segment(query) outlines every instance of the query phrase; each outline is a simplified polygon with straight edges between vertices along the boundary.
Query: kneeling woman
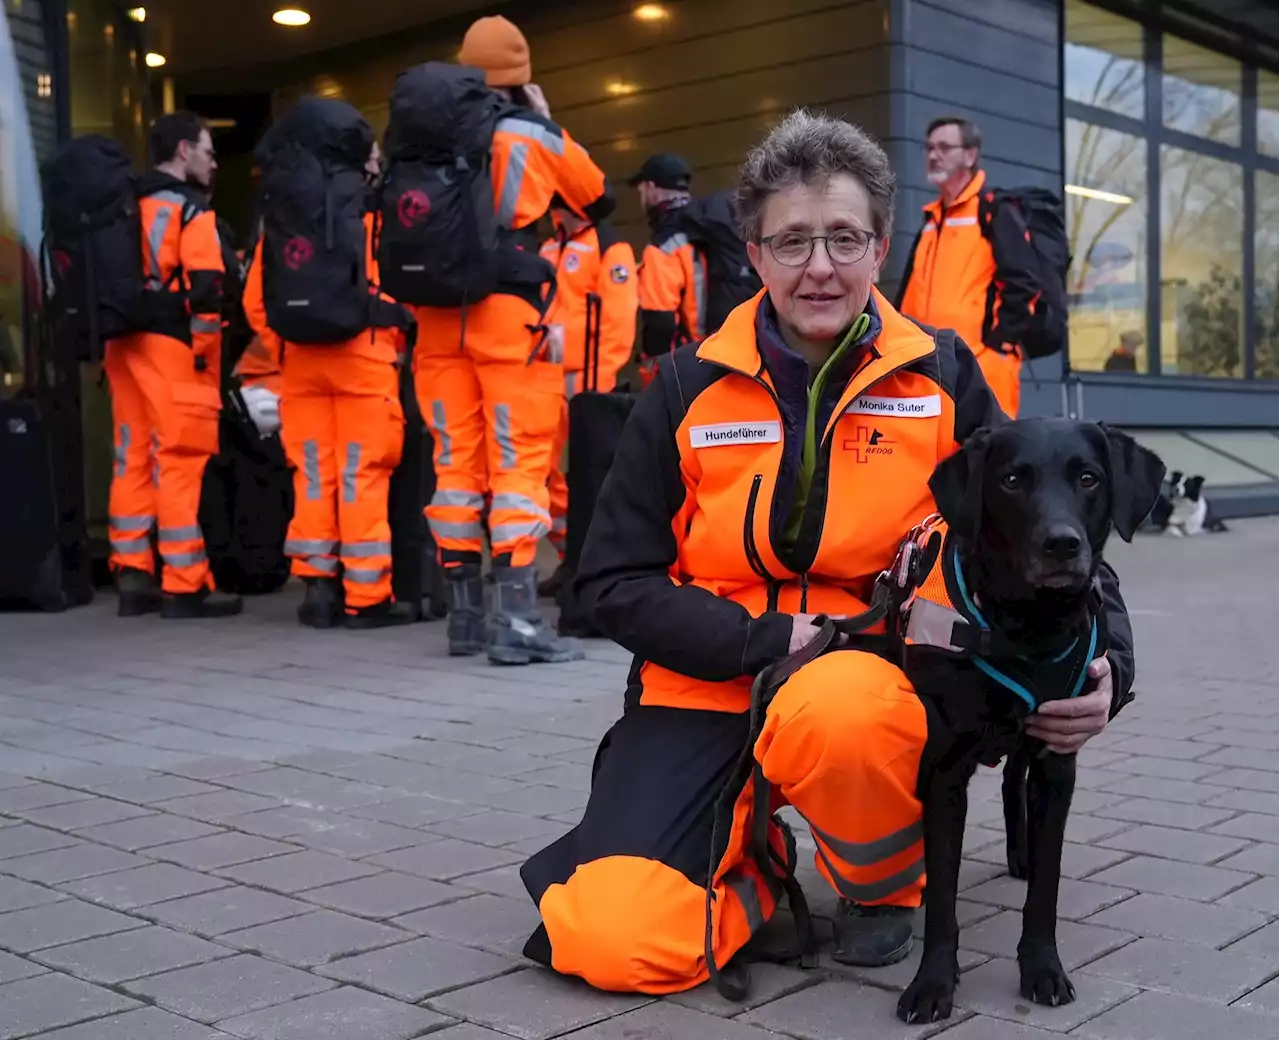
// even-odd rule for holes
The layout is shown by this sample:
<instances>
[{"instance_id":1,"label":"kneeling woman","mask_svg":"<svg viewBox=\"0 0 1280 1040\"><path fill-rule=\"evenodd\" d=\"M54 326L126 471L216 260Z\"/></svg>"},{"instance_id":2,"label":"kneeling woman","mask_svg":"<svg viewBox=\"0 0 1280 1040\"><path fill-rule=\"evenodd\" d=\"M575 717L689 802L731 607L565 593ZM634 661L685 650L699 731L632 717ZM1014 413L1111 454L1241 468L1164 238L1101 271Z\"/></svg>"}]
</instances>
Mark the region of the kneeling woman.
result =
<instances>
[{"instance_id":1,"label":"kneeling woman","mask_svg":"<svg viewBox=\"0 0 1280 1040\"><path fill-rule=\"evenodd\" d=\"M602 742L582 824L523 865L522 876L544 919L525 954L603 989L655 993L683 991L709 978L708 957L722 970L774 911L795 860L794 844L768 812L789 802L812 828L818 872L840 897L834 956L856 966L890 963L906 956L925 879L917 773L926 735L925 713L902 671L878 655L851 649L820 656L784 684L753 729L749 711L752 677L815 638L814 614L857 615L906 532L935 509L927 483L933 468L977 428L1004 420L970 351L949 335L938 339L894 311L872 284L889 249L895 180L879 144L848 123L798 111L747 157L738 194L743 236L766 290L734 311L717 334L666 359L632 415L599 499L576 583L600 630L635 653L623 716ZM1055 750L1070 753L1103 728L1132 682L1131 635L1112 572L1104 570L1114 650L1093 668L1093 691L1067 704L1046 705L1028 727Z\"/></svg>"}]
</instances>

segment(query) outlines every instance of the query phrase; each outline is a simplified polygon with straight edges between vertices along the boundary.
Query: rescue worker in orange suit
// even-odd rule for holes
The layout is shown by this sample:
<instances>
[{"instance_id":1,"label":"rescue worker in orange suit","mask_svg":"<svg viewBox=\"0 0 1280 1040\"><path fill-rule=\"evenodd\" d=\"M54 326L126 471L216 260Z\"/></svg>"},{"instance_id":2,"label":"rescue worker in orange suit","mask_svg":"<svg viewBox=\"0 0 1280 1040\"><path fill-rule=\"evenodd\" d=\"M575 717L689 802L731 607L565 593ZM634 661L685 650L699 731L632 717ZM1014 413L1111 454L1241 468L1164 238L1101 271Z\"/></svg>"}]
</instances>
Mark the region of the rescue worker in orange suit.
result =
<instances>
[{"instance_id":1,"label":"rescue worker in orange suit","mask_svg":"<svg viewBox=\"0 0 1280 1040\"><path fill-rule=\"evenodd\" d=\"M678 211L690 203L691 170L684 158L671 154L650 155L629 182L637 191L651 228L651 239L642 252L639 274L640 340L641 352L640 379L645 386L653 378L655 360L683 344L702 340L706 334L706 262L678 225Z\"/></svg>"},{"instance_id":2,"label":"rescue worker in orange suit","mask_svg":"<svg viewBox=\"0 0 1280 1040\"><path fill-rule=\"evenodd\" d=\"M937 462L982 425L1004 420L970 351L958 339L933 337L897 312L871 284L890 244L895 178L879 145L853 125L800 110L781 123L746 159L739 193L744 239L766 289L733 311L717 333L658 362L658 375L636 404L599 498L574 586L602 631L635 653L622 717L605 736L595 760L590 798L580 825L524 863L520 874L543 919L523 949L526 956L606 990L662 994L690 989L709 977L708 949L720 977L771 915L796 860L795 844L777 816L760 822L753 807L757 775L767 813L790 803L812 828L817 874L839 895L834 956L843 963L871 966L906 958L924 883L922 811L915 789L926 733L925 710L902 670L879 655L854 648L828 653L799 668L751 726L752 677L814 639L814 614L855 615L865 610L873 579L891 563L905 532L935 510L927 482ZM1133 674L1131 631L1112 571L1101 571L1113 638L1110 660L1095 661L1083 700L1048 703L1026 723L1053 751L1072 752L1102 728L1127 695Z\"/></svg>"},{"instance_id":3,"label":"rescue worker in orange suit","mask_svg":"<svg viewBox=\"0 0 1280 1040\"><path fill-rule=\"evenodd\" d=\"M399 370L407 349L406 331L389 320L405 310L385 299L387 320L343 343L310 346L283 341L268 325L263 282L263 241L259 239L247 277L244 304L248 319L268 357L282 359L278 402L281 437L294 474L295 508L285 541L285 553L292 558L291 572L302 579L307 589L297 615L301 624L316 628L379 628L413 621L411 606L394 602L391 573L391 535L388 517L390 478L402 454L405 421L399 395ZM365 215L367 277L373 293L378 283L378 268L373 253L374 213ZM364 170L371 186L380 174L380 153L371 128L359 119L371 149ZM259 430L263 428L251 409L264 395L242 390ZM344 104L312 98L317 104Z\"/></svg>"},{"instance_id":4,"label":"rescue worker in orange suit","mask_svg":"<svg viewBox=\"0 0 1280 1040\"><path fill-rule=\"evenodd\" d=\"M593 224L570 210L558 207L551 211L556 234L541 245L541 254L557 271L557 292L547 321L564 329L564 399L559 430L553 454L549 487L552 524L549 538L563 561L566 535L569 491L562 465L568 434L568 401L584 389L605 393L615 388L620 370L630 361L635 342L637 302L636 262L633 250L608 221ZM541 596L554 596L565 572L559 568L554 576L538 588Z\"/></svg>"},{"instance_id":5,"label":"rescue worker in orange suit","mask_svg":"<svg viewBox=\"0 0 1280 1040\"><path fill-rule=\"evenodd\" d=\"M926 135L927 178L939 188L939 198L924 207L925 221L914 242L902 280L898 304L902 313L937 328L952 328L972 347L989 385L1006 414L1016 419L1019 405L1022 359L1018 343L1031 315L1038 288L1027 272L1035 269L1034 256L1001 254L1022 251L1007 245L996 251L979 226L979 207L987 173L980 169L981 139L977 126L964 118L947 116L930 122ZM997 227L991 231L993 241L1015 243L1025 240L1025 228ZM1010 206L996 209L995 220L1000 223L1017 220Z\"/></svg>"},{"instance_id":6,"label":"rescue worker in orange suit","mask_svg":"<svg viewBox=\"0 0 1280 1040\"><path fill-rule=\"evenodd\" d=\"M206 200L217 165L210 132L199 116L186 112L158 117L149 136L155 167L139 184L148 329L108 341L103 362L112 397L115 461L109 508L110 565L118 580L120 615L130 617L159 609L164 618L220 617L240 613L242 599L215 591L198 516L204 469L219 445L220 383L224 263L214 214ZM155 556L149 535L154 528L162 567L159 596L154 585Z\"/></svg>"},{"instance_id":7,"label":"rescue worker in orange suit","mask_svg":"<svg viewBox=\"0 0 1280 1040\"><path fill-rule=\"evenodd\" d=\"M426 512L450 590L449 653L457 656L486 652L494 664L522 664L576 660L585 655L576 642L557 636L538 613L535 560L538 544L551 528L548 482L564 404L563 340L545 321L545 300L554 285L554 271L541 259L535 226L556 201L593 223L606 218L615 206L606 178L584 149L551 119L542 93L532 82L528 45L517 27L502 16L479 18L467 31L459 55L460 63L484 70L488 85L520 107L498 120L491 144L493 186L505 265L525 272L520 280L541 282L536 286L501 280L495 293L462 309L414 308L420 331L414 365L420 408L432 432L437 486ZM481 567L486 521L493 566L494 603L486 622Z\"/></svg>"}]
</instances>

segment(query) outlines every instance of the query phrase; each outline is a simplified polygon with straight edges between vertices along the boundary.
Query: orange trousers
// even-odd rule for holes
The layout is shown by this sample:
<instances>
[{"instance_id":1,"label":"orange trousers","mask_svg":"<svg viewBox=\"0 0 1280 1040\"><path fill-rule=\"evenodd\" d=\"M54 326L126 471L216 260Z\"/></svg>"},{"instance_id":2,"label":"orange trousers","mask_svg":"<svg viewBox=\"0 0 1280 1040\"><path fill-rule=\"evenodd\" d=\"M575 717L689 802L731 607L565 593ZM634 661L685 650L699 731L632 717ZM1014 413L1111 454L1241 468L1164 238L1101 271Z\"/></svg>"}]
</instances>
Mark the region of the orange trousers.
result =
<instances>
[{"instance_id":1,"label":"orange trousers","mask_svg":"<svg viewBox=\"0 0 1280 1040\"><path fill-rule=\"evenodd\" d=\"M367 332L348 344L333 346L285 346L280 410L282 440L294 473L295 507L284 550L293 559L292 574L306 578L342 577L348 613L392 598L390 528L388 518L390 478L402 455L405 419L399 396L396 346L400 332L378 329L372 344Z\"/></svg>"},{"instance_id":2,"label":"orange trousers","mask_svg":"<svg viewBox=\"0 0 1280 1040\"><path fill-rule=\"evenodd\" d=\"M548 483L550 511L552 523L548 538L562 560L564 556L566 541L569 491L565 471L567 461L565 452L569 434L569 422L568 401L583 389L583 372L566 370L564 374L564 398L560 422L552 454L552 465ZM596 390L603 393L612 391L617 384L617 373L600 373Z\"/></svg>"},{"instance_id":3,"label":"orange trousers","mask_svg":"<svg viewBox=\"0 0 1280 1040\"><path fill-rule=\"evenodd\" d=\"M482 553L486 530L492 556L510 555L511 567L533 564L539 542L551 529L548 482L564 404L564 368L559 358L533 357L539 341L529 327L538 321L538 310L520 298L496 293L466 310L465 325L458 310L418 308L419 339L415 355L415 383L419 406L433 436L436 490L425 511L432 534L447 564L449 555Z\"/></svg>"},{"instance_id":4,"label":"orange trousers","mask_svg":"<svg viewBox=\"0 0 1280 1040\"><path fill-rule=\"evenodd\" d=\"M520 872L544 922L525 946L525 955L605 990L659 994L687 990L708 979L705 949L707 867L712 855L713 806L749 736L747 715L686 709L631 706L602 742L585 817L573 831L526 862ZM915 790L927 733L925 710L902 670L872 654L847 650L829 653L798 671L774 697L753 747L755 759L772 788L772 806L793 805L808 822L817 847L816 870L840 896L867 905L919 906L925 882L922 809ZM772 915L777 906L750 853L752 783L749 779L734 801L731 821L714 852L718 863L713 876L712 947L717 966L723 966ZM774 826L771 841L780 845L780 831Z\"/></svg>"},{"instance_id":5,"label":"orange trousers","mask_svg":"<svg viewBox=\"0 0 1280 1040\"><path fill-rule=\"evenodd\" d=\"M155 529L162 564L161 587L169 594L194 593L213 586L198 514L204 470L210 458L218 452L220 403L218 358L210 358L206 371L196 371L192 348L177 339L150 333L138 333L108 341L103 362L111 393L115 457L109 502L110 568L132 568L153 574L156 565L149 534Z\"/></svg>"},{"instance_id":6,"label":"orange trousers","mask_svg":"<svg viewBox=\"0 0 1280 1040\"><path fill-rule=\"evenodd\" d=\"M987 348L980 348L975 356L987 382L1003 411L1012 419L1017 419L1020 402L1020 376L1022 365L1021 355L1014 353L1005 353Z\"/></svg>"}]
</instances>

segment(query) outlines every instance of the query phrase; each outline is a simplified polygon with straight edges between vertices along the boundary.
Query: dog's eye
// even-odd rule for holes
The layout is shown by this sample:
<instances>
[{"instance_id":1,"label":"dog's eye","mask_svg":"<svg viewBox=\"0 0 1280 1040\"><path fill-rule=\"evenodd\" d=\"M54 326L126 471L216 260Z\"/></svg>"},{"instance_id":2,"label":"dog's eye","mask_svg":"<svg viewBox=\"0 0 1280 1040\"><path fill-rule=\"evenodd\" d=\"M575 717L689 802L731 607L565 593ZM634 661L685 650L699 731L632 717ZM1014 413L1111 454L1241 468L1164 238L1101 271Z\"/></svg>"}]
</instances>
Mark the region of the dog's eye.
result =
<instances>
[{"instance_id":1,"label":"dog's eye","mask_svg":"<svg viewBox=\"0 0 1280 1040\"><path fill-rule=\"evenodd\" d=\"M1001 486L1007 490L1011 491L1015 491L1020 489L1023 483L1021 475L1017 473L1009 473L1001 479Z\"/></svg>"},{"instance_id":2,"label":"dog's eye","mask_svg":"<svg viewBox=\"0 0 1280 1040\"><path fill-rule=\"evenodd\" d=\"M1097 486L1099 477L1094 473L1089 471L1082 471L1079 477L1080 486L1087 489Z\"/></svg>"}]
</instances>

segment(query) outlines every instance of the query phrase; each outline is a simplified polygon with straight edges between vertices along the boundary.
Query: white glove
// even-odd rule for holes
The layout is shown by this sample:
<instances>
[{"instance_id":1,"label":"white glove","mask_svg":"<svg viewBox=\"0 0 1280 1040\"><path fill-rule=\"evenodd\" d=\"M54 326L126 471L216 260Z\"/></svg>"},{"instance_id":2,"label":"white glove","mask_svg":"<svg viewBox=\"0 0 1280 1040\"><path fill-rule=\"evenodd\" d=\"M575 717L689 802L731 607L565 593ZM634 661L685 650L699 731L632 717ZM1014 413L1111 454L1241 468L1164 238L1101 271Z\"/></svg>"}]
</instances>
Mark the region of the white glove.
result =
<instances>
[{"instance_id":1,"label":"white glove","mask_svg":"<svg viewBox=\"0 0 1280 1040\"><path fill-rule=\"evenodd\" d=\"M240 395L248 415L262 437L266 437L280 430L281 426L279 411L279 396L265 386L251 386L240 389Z\"/></svg>"}]
</instances>

